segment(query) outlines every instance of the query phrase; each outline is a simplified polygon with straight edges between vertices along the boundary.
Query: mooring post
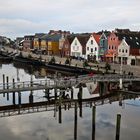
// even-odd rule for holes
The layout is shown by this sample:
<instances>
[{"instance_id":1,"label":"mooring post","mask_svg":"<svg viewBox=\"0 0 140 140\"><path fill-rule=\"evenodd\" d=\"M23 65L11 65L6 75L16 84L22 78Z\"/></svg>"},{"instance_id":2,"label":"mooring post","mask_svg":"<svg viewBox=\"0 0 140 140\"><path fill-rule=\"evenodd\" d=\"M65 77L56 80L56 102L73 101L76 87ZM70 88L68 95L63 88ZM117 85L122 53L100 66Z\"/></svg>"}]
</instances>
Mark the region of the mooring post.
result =
<instances>
[{"instance_id":1,"label":"mooring post","mask_svg":"<svg viewBox=\"0 0 140 140\"><path fill-rule=\"evenodd\" d=\"M18 92L18 104L20 107L21 103L21 92Z\"/></svg>"},{"instance_id":2,"label":"mooring post","mask_svg":"<svg viewBox=\"0 0 140 140\"><path fill-rule=\"evenodd\" d=\"M120 130L121 118L121 114L117 114L116 129L116 140L119 140L120 136Z\"/></svg>"},{"instance_id":3,"label":"mooring post","mask_svg":"<svg viewBox=\"0 0 140 140\"><path fill-rule=\"evenodd\" d=\"M55 100L57 100L57 88L54 88L55 96Z\"/></svg>"},{"instance_id":4,"label":"mooring post","mask_svg":"<svg viewBox=\"0 0 140 140\"><path fill-rule=\"evenodd\" d=\"M80 101L79 104L79 116L82 117L82 101Z\"/></svg>"},{"instance_id":5,"label":"mooring post","mask_svg":"<svg viewBox=\"0 0 140 140\"><path fill-rule=\"evenodd\" d=\"M5 89L5 75L3 73L3 89Z\"/></svg>"},{"instance_id":6,"label":"mooring post","mask_svg":"<svg viewBox=\"0 0 140 140\"><path fill-rule=\"evenodd\" d=\"M77 140L77 103L75 101L75 105L74 118L74 140Z\"/></svg>"},{"instance_id":7,"label":"mooring post","mask_svg":"<svg viewBox=\"0 0 140 140\"><path fill-rule=\"evenodd\" d=\"M3 73L3 89L5 89L5 75ZM3 97L5 97L5 93L3 93Z\"/></svg>"},{"instance_id":8,"label":"mooring post","mask_svg":"<svg viewBox=\"0 0 140 140\"><path fill-rule=\"evenodd\" d=\"M59 123L62 123L62 112L61 108L61 104L60 102L59 109Z\"/></svg>"},{"instance_id":9,"label":"mooring post","mask_svg":"<svg viewBox=\"0 0 140 140\"><path fill-rule=\"evenodd\" d=\"M96 106L93 106L92 111L92 140L95 140L95 128L96 114Z\"/></svg>"},{"instance_id":10,"label":"mooring post","mask_svg":"<svg viewBox=\"0 0 140 140\"><path fill-rule=\"evenodd\" d=\"M15 92L13 92L13 103L15 106ZM15 79L13 79L13 90L15 87Z\"/></svg>"},{"instance_id":11,"label":"mooring post","mask_svg":"<svg viewBox=\"0 0 140 140\"><path fill-rule=\"evenodd\" d=\"M83 92L82 94L83 90L82 85L80 82L79 86L78 99L80 112L79 110L79 116L82 117L82 96Z\"/></svg>"},{"instance_id":12,"label":"mooring post","mask_svg":"<svg viewBox=\"0 0 140 140\"><path fill-rule=\"evenodd\" d=\"M9 77L8 76L6 77L7 89L9 89ZM9 101L9 93L7 93L7 101Z\"/></svg>"},{"instance_id":13,"label":"mooring post","mask_svg":"<svg viewBox=\"0 0 140 140\"><path fill-rule=\"evenodd\" d=\"M45 89L45 96L48 100L49 102L50 100L50 91L47 87L47 89Z\"/></svg>"},{"instance_id":14,"label":"mooring post","mask_svg":"<svg viewBox=\"0 0 140 140\"><path fill-rule=\"evenodd\" d=\"M73 88L71 88L71 99L73 99Z\"/></svg>"},{"instance_id":15,"label":"mooring post","mask_svg":"<svg viewBox=\"0 0 140 140\"><path fill-rule=\"evenodd\" d=\"M104 83L103 82L99 82L99 94L102 96L104 92Z\"/></svg>"},{"instance_id":16,"label":"mooring post","mask_svg":"<svg viewBox=\"0 0 140 140\"><path fill-rule=\"evenodd\" d=\"M29 103L33 103L33 95L32 90L29 96Z\"/></svg>"}]
</instances>

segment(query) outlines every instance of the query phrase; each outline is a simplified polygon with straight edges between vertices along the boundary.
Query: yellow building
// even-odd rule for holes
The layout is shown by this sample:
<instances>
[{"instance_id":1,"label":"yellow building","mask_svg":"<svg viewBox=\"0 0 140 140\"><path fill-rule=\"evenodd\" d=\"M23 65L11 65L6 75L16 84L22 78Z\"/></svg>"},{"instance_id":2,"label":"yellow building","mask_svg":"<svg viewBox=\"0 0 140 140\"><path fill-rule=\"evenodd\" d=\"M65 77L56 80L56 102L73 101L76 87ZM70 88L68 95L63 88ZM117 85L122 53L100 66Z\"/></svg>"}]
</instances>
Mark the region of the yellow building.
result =
<instances>
[{"instance_id":1,"label":"yellow building","mask_svg":"<svg viewBox=\"0 0 140 140\"><path fill-rule=\"evenodd\" d=\"M59 55L59 42L53 41L48 41L48 55Z\"/></svg>"}]
</instances>

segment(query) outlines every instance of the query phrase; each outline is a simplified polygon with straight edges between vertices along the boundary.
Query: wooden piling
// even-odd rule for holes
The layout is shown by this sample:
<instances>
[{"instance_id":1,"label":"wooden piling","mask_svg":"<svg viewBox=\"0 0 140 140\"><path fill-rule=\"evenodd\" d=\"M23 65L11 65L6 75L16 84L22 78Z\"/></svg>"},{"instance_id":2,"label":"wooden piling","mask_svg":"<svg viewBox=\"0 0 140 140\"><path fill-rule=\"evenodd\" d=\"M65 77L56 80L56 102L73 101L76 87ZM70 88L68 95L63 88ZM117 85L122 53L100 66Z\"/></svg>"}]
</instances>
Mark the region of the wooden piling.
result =
<instances>
[{"instance_id":1,"label":"wooden piling","mask_svg":"<svg viewBox=\"0 0 140 140\"><path fill-rule=\"evenodd\" d=\"M29 96L29 103L33 103L33 96L32 91Z\"/></svg>"},{"instance_id":2,"label":"wooden piling","mask_svg":"<svg viewBox=\"0 0 140 140\"><path fill-rule=\"evenodd\" d=\"M5 75L3 73L3 89L5 89Z\"/></svg>"},{"instance_id":3,"label":"wooden piling","mask_svg":"<svg viewBox=\"0 0 140 140\"><path fill-rule=\"evenodd\" d=\"M15 92L13 92L13 103L15 106ZM15 79L13 79L13 88L15 88Z\"/></svg>"},{"instance_id":4,"label":"wooden piling","mask_svg":"<svg viewBox=\"0 0 140 140\"><path fill-rule=\"evenodd\" d=\"M3 89L5 89L5 75L3 73ZM3 97L5 97L5 93L3 93Z\"/></svg>"},{"instance_id":5,"label":"wooden piling","mask_svg":"<svg viewBox=\"0 0 140 140\"><path fill-rule=\"evenodd\" d=\"M62 123L62 115L61 104L59 106L59 123Z\"/></svg>"},{"instance_id":6,"label":"wooden piling","mask_svg":"<svg viewBox=\"0 0 140 140\"><path fill-rule=\"evenodd\" d=\"M73 99L73 88L71 88L71 99Z\"/></svg>"},{"instance_id":7,"label":"wooden piling","mask_svg":"<svg viewBox=\"0 0 140 140\"><path fill-rule=\"evenodd\" d=\"M75 101L75 105L74 116L74 140L77 140L77 103Z\"/></svg>"},{"instance_id":8,"label":"wooden piling","mask_svg":"<svg viewBox=\"0 0 140 140\"><path fill-rule=\"evenodd\" d=\"M120 136L120 130L121 118L121 114L117 114L116 129L116 140L119 140Z\"/></svg>"},{"instance_id":9,"label":"wooden piling","mask_svg":"<svg viewBox=\"0 0 140 140\"><path fill-rule=\"evenodd\" d=\"M93 106L92 111L92 140L95 140L95 127L96 115L96 108L97 107Z\"/></svg>"},{"instance_id":10,"label":"wooden piling","mask_svg":"<svg viewBox=\"0 0 140 140\"><path fill-rule=\"evenodd\" d=\"M18 105L21 105L21 92L18 92Z\"/></svg>"},{"instance_id":11,"label":"wooden piling","mask_svg":"<svg viewBox=\"0 0 140 140\"><path fill-rule=\"evenodd\" d=\"M7 75L6 80L7 89L9 89L9 77ZM7 101L9 101L9 93L7 93Z\"/></svg>"},{"instance_id":12,"label":"wooden piling","mask_svg":"<svg viewBox=\"0 0 140 140\"><path fill-rule=\"evenodd\" d=\"M57 100L57 88L54 89L55 96L55 100Z\"/></svg>"},{"instance_id":13,"label":"wooden piling","mask_svg":"<svg viewBox=\"0 0 140 140\"><path fill-rule=\"evenodd\" d=\"M79 104L79 116L82 117L82 101L80 101Z\"/></svg>"}]
</instances>

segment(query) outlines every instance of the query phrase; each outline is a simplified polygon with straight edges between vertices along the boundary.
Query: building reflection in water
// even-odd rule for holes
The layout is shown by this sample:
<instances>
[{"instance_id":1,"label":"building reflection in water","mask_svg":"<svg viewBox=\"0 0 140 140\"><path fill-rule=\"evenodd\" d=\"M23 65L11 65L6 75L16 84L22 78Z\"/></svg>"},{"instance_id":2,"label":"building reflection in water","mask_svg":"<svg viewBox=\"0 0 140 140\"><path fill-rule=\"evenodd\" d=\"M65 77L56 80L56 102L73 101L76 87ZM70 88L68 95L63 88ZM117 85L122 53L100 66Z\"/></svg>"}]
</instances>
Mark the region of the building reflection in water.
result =
<instances>
[{"instance_id":1,"label":"building reflection in water","mask_svg":"<svg viewBox=\"0 0 140 140\"><path fill-rule=\"evenodd\" d=\"M90 123L92 129L91 134L92 140L95 140L96 138L97 125L96 124L97 120L96 119L96 110L98 106L106 104L110 104L117 101L118 105L122 107L124 103L124 100L134 98L134 99L138 97L138 95L125 94L120 92L112 92L111 89L113 86L113 89L117 89L116 83L100 82L100 83L95 82L86 84L90 94L89 93L88 98L84 98L87 97L87 92L86 94L83 85L79 85L77 94L73 88L69 89L69 92L65 91L58 91L55 98L55 90L53 89L48 90L48 89L44 90L42 98L42 101L36 101L34 91L29 91L29 94L25 93L28 99L27 103L22 102L22 101L24 94L23 92L6 94L7 95L8 95L9 100L12 100L12 104L2 105L0 107L0 116L3 117L8 117L16 115L21 115L47 111L48 112L52 112L54 113L54 117L58 119L56 123L63 124L64 118L63 119L63 114L65 111L69 111L69 109L73 109L73 131L74 129L73 135L73 139L76 140L78 139L79 133L78 135L79 130L78 126L79 121L83 116L84 118L83 109L85 108L89 108L91 113L91 116L87 116L91 118ZM118 126L116 126L116 134L114 133L114 140L116 136L117 140L119 140L119 130ZM30 67L27 70L29 74L36 73L38 72ZM43 68L39 74L37 75L45 75L46 77L46 72ZM60 93L64 93L65 92L64 96L60 97ZM69 94L69 98L65 98L67 94ZM1 98L7 98L7 96L3 97ZM117 114L115 119L116 121L117 116ZM41 92L38 93L41 94ZM117 120L116 123L117 125Z\"/></svg>"}]
</instances>

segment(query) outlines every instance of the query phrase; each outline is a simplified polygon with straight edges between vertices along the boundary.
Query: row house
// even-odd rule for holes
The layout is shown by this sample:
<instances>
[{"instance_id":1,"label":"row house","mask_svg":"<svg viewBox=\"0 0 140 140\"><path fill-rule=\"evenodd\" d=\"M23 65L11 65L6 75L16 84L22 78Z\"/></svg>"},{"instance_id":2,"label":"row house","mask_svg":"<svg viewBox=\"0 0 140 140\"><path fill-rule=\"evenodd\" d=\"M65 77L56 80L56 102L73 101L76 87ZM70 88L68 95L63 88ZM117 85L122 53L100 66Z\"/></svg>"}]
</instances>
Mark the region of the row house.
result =
<instances>
[{"instance_id":1,"label":"row house","mask_svg":"<svg viewBox=\"0 0 140 140\"><path fill-rule=\"evenodd\" d=\"M89 34L85 35L87 34L84 35L80 34L82 35L76 35L76 36L72 42L70 46L70 52L71 56L77 57L80 58L85 58L86 60L86 45L88 40L90 36Z\"/></svg>"},{"instance_id":2,"label":"row house","mask_svg":"<svg viewBox=\"0 0 140 140\"><path fill-rule=\"evenodd\" d=\"M70 46L72 42L75 37L76 36L72 34L70 35L62 35L60 39L59 40L59 44L60 56L63 57L68 57L72 54L70 54L71 51Z\"/></svg>"},{"instance_id":3,"label":"row house","mask_svg":"<svg viewBox=\"0 0 140 140\"><path fill-rule=\"evenodd\" d=\"M62 35L60 34L55 34L47 36L46 41L47 39L48 44L47 49L47 54L50 55L60 55L59 44L59 39L60 39Z\"/></svg>"},{"instance_id":4,"label":"row house","mask_svg":"<svg viewBox=\"0 0 140 140\"><path fill-rule=\"evenodd\" d=\"M42 33L36 33L34 37L34 42L33 46L34 44L34 49L37 50L44 50L46 47L46 40L44 44L44 41L42 39L42 37L46 34Z\"/></svg>"},{"instance_id":5,"label":"row house","mask_svg":"<svg viewBox=\"0 0 140 140\"><path fill-rule=\"evenodd\" d=\"M120 46L121 39L120 41L116 32L112 31L108 37L108 47L106 55L106 60L110 62L114 62L117 61L118 49L119 44Z\"/></svg>"},{"instance_id":6,"label":"row house","mask_svg":"<svg viewBox=\"0 0 140 140\"><path fill-rule=\"evenodd\" d=\"M95 33L93 33L93 35L92 33L88 39L87 43L86 44L86 54L85 58L89 60L98 61L99 59L99 49L100 35L99 35Z\"/></svg>"},{"instance_id":7,"label":"row house","mask_svg":"<svg viewBox=\"0 0 140 140\"><path fill-rule=\"evenodd\" d=\"M101 61L106 61L106 56L108 48L108 37L110 34L110 32L108 31L103 31L99 34L101 34L100 38L99 47L99 57Z\"/></svg>"},{"instance_id":8,"label":"row house","mask_svg":"<svg viewBox=\"0 0 140 140\"><path fill-rule=\"evenodd\" d=\"M25 37L24 35L23 48L24 51L29 51L34 49L34 44L33 46L34 40L34 35L26 35Z\"/></svg>"},{"instance_id":9,"label":"row house","mask_svg":"<svg viewBox=\"0 0 140 140\"><path fill-rule=\"evenodd\" d=\"M137 58L138 57L140 56L140 35L137 31L137 33L133 32L130 33L120 34L118 36L121 40L122 38L122 40L118 48L118 62L124 64L132 65L136 65L136 61L138 61Z\"/></svg>"}]
</instances>

